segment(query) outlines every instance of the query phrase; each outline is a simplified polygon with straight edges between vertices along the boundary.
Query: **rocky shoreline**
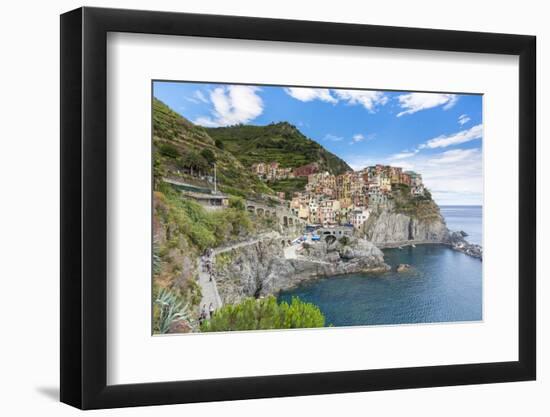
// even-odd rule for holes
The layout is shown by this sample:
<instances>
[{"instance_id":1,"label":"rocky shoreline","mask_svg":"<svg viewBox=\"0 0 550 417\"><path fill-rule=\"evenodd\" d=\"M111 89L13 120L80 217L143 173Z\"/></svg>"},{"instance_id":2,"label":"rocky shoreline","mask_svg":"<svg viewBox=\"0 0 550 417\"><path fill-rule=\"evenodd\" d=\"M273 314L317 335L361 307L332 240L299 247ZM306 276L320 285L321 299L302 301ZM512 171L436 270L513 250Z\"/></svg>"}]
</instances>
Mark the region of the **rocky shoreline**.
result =
<instances>
[{"instance_id":1,"label":"rocky shoreline","mask_svg":"<svg viewBox=\"0 0 550 417\"><path fill-rule=\"evenodd\" d=\"M481 245L469 243L465 238L466 234L462 231L452 232L450 238L449 246L454 250L458 251L475 258L482 260L483 254L483 250Z\"/></svg>"},{"instance_id":2,"label":"rocky shoreline","mask_svg":"<svg viewBox=\"0 0 550 417\"><path fill-rule=\"evenodd\" d=\"M361 230L360 235L371 241L380 249L385 249L427 244L441 244L472 257L482 260L483 251L480 245L470 243L464 238L468 236L464 231L451 232L447 227L444 219L434 202L433 212L424 219L418 219L395 211L392 207L373 214Z\"/></svg>"},{"instance_id":3,"label":"rocky shoreline","mask_svg":"<svg viewBox=\"0 0 550 417\"><path fill-rule=\"evenodd\" d=\"M315 242L304 242L298 251L294 248L290 257L286 252L290 248L280 236L269 238L226 252L224 262L216 262L215 278L223 303L236 303L247 297L259 297L278 293L295 287L302 283L328 277L359 273L384 273L392 268L384 262L384 255L381 249L428 244L439 244L473 257L482 260L482 246L466 242L465 232L452 232L447 229L444 219L439 213L428 220L419 220L399 213L381 212L357 234L336 239L325 239Z\"/></svg>"},{"instance_id":4,"label":"rocky shoreline","mask_svg":"<svg viewBox=\"0 0 550 417\"><path fill-rule=\"evenodd\" d=\"M370 242L363 239L349 238L343 241L325 242L317 242L313 244L305 244L299 256L289 259L285 258L284 249L279 239L264 240L255 244L234 250L227 254L228 258L222 267L218 264L215 275L219 293L224 303L236 303L247 297L257 297L269 295L293 288L304 282L311 281L330 276L335 276L361 272L376 273L382 273L391 269L384 261L383 252Z\"/></svg>"}]
</instances>

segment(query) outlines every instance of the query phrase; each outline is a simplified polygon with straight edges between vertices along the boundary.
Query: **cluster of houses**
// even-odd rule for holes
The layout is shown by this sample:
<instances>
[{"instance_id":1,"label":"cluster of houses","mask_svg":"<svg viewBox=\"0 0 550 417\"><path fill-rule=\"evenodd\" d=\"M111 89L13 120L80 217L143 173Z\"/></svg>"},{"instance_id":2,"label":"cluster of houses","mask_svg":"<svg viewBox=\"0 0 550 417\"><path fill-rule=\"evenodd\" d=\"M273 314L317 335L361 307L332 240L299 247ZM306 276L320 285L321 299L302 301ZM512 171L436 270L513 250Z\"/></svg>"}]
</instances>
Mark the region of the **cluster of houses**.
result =
<instances>
[{"instance_id":1,"label":"cluster of houses","mask_svg":"<svg viewBox=\"0 0 550 417\"><path fill-rule=\"evenodd\" d=\"M387 205L392 193L392 187L402 184L408 186L413 196L423 195L425 191L421 175L411 171L403 171L402 168L382 165L374 165L359 171L347 172L340 175L332 175L327 172L318 172L308 175L308 182L304 191L295 193L290 203L290 208L295 215L311 224L320 224L324 226L343 224L350 224L359 229L368 218L372 209Z\"/></svg>"},{"instance_id":2,"label":"cluster of houses","mask_svg":"<svg viewBox=\"0 0 550 417\"><path fill-rule=\"evenodd\" d=\"M252 165L251 169L260 179L268 181L280 180L301 177L307 177L318 172L319 168L316 163L312 163L295 168L282 168L278 162L260 162Z\"/></svg>"}]
</instances>

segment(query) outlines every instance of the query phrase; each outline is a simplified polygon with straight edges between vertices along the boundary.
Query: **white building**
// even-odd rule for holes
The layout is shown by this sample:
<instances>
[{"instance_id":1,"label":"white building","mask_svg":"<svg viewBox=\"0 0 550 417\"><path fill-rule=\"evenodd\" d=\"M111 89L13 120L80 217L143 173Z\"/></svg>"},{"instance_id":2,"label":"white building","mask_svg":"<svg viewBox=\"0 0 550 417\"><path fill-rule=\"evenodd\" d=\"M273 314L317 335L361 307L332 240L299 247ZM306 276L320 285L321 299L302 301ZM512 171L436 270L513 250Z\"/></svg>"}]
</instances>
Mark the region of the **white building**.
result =
<instances>
[{"instance_id":1,"label":"white building","mask_svg":"<svg viewBox=\"0 0 550 417\"><path fill-rule=\"evenodd\" d=\"M367 209L355 209L351 211L350 216L350 221L354 228L360 228L363 224L368 218L371 212Z\"/></svg>"}]
</instances>

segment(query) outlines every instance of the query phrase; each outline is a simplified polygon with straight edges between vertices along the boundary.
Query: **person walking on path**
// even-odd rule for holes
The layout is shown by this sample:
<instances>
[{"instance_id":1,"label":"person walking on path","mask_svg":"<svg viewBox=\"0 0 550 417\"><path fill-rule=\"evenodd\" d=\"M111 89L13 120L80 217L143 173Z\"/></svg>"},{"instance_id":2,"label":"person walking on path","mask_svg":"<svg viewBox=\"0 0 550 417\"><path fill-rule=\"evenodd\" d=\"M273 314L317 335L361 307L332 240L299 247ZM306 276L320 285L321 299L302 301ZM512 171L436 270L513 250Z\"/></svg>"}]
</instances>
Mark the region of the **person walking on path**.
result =
<instances>
[{"instance_id":1,"label":"person walking on path","mask_svg":"<svg viewBox=\"0 0 550 417\"><path fill-rule=\"evenodd\" d=\"M212 318L215 310L214 311L214 307L212 303L210 303L209 308L209 312L210 318Z\"/></svg>"},{"instance_id":2,"label":"person walking on path","mask_svg":"<svg viewBox=\"0 0 550 417\"><path fill-rule=\"evenodd\" d=\"M203 304L200 314L199 319L199 325L203 325L202 324L207 317L205 316L207 315L206 310L206 304Z\"/></svg>"}]
</instances>

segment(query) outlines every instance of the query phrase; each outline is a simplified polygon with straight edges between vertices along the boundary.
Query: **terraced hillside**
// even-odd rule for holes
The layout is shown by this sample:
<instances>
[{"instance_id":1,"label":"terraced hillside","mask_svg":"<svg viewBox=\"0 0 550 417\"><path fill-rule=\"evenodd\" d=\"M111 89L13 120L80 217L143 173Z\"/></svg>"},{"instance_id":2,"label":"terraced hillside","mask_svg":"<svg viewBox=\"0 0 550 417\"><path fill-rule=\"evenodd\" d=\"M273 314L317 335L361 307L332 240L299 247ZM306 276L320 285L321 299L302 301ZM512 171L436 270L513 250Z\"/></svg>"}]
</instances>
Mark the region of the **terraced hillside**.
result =
<instances>
[{"instance_id":1,"label":"terraced hillside","mask_svg":"<svg viewBox=\"0 0 550 417\"><path fill-rule=\"evenodd\" d=\"M274 193L244 166L229 150L223 149L223 144L214 140L204 128L195 125L191 122L172 110L158 99L153 99L153 106L154 179L157 184L162 177L169 177L173 179L179 179L197 186L211 188L212 184L207 180L214 175L213 168L215 162L217 170L217 178L220 190L227 193L242 196L250 196L258 193L269 194Z\"/></svg>"},{"instance_id":2,"label":"terraced hillside","mask_svg":"<svg viewBox=\"0 0 550 417\"><path fill-rule=\"evenodd\" d=\"M321 170L325 170L336 175L351 170L347 163L304 135L294 126L286 122L280 122L264 126L242 125L204 129L211 137L222 142L224 147L235 155L243 165L248 167L257 162L279 162L282 168L293 168L316 162Z\"/></svg>"}]
</instances>

